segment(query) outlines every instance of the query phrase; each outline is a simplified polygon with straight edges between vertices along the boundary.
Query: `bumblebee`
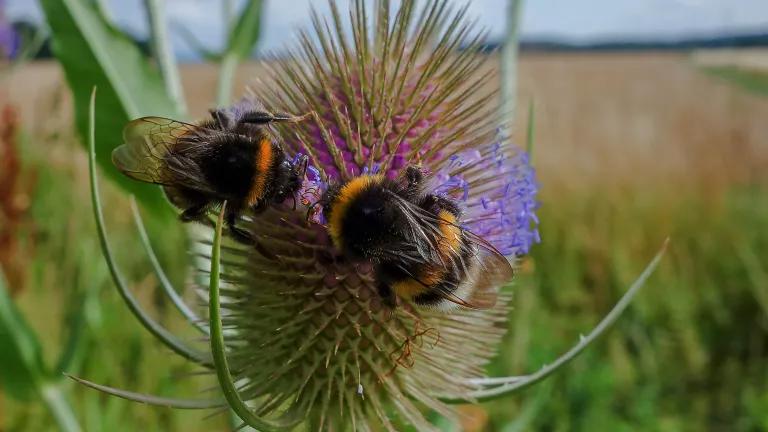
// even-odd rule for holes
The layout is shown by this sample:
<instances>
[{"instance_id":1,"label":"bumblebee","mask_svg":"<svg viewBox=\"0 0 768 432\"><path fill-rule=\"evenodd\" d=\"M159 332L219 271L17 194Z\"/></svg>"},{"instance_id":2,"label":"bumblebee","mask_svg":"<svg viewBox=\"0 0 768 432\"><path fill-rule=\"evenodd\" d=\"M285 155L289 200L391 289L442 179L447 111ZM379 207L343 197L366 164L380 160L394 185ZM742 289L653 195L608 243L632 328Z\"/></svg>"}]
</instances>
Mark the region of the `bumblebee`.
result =
<instances>
[{"instance_id":1,"label":"bumblebee","mask_svg":"<svg viewBox=\"0 0 768 432\"><path fill-rule=\"evenodd\" d=\"M490 244L461 226L462 213L458 203L447 197L427 193L423 174L418 167L409 167L402 179L392 180L380 175L362 175L347 182L329 187L320 201L331 240L336 248L351 261L371 261L374 265L374 275L378 292L386 305L395 308L399 298L412 301L417 305L448 310L458 305L475 309L486 309L495 305L498 288L512 277L514 271L508 260Z\"/></svg>"},{"instance_id":2,"label":"bumblebee","mask_svg":"<svg viewBox=\"0 0 768 432\"><path fill-rule=\"evenodd\" d=\"M296 122L306 118L269 113L258 103L251 101L244 110L243 105L211 111L211 118L195 124L159 117L144 117L128 122L123 131L124 143L112 152L112 162L122 173L135 180L162 185L164 191L171 202L182 211L180 218L184 222L195 221L210 223L208 212L217 208L226 200L227 204L226 222L231 235L240 242L253 243L250 235L243 229L236 227L236 222L242 212L250 209L257 213L267 208L270 204L281 203L300 189L307 166L307 156L288 157L267 126L275 122Z\"/></svg>"}]
</instances>

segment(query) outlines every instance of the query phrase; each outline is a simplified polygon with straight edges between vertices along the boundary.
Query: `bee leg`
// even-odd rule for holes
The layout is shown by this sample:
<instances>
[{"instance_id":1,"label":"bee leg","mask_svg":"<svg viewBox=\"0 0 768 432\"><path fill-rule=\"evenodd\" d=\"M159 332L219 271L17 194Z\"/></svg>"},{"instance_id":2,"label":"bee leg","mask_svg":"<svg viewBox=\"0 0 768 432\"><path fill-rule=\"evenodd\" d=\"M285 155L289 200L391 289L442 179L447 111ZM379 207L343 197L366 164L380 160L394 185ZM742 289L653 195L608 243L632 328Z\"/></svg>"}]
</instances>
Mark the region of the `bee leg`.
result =
<instances>
[{"instance_id":1,"label":"bee leg","mask_svg":"<svg viewBox=\"0 0 768 432\"><path fill-rule=\"evenodd\" d=\"M264 212L269 207L269 203L265 200L259 200L253 207L252 205L252 210L254 214L259 214Z\"/></svg>"},{"instance_id":2,"label":"bee leg","mask_svg":"<svg viewBox=\"0 0 768 432\"><path fill-rule=\"evenodd\" d=\"M238 242L244 244L248 245L252 245L255 243L252 237L248 231L237 227L236 225L237 211L227 212L226 221L229 232L232 238Z\"/></svg>"},{"instance_id":3,"label":"bee leg","mask_svg":"<svg viewBox=\"0 0 768 432\"><path fill-rule=\"evenodd\" d=\"M236 222L237 212L233 211L227 215L227 224L231 237L236 241L244 245L253 246L264 257L271 260L278 260L277 256L262 245L262 243L258 241L246 230L237 227Z\"/></svg>"},{"instance_id":4,"label":"bee leg","mask_svg":"<svg viewBox=\"0 0 768 432\"><path fill-rule=\"evenodd\" d=\"M207 202L195 204L186 209L181 213L179 217L182 222L190 222L194 221L206 224L207 218Z\"/></svg>"},{"instance_id":5,"label":"bee leg","mask_svg":"<svg viewBox=\"0 0 768 432\"><path fill-rule=\"evenodd\" d=\"M393 290L387 284L383 283L377 283L377 291L383 302L385 306L389 307L390 309L394 309L397 304L397 298Z\"/></svg>"},{"instance_id":6,"label":"bee leg","mask_svg":"<svg viewBox=\"0 0 768 432\"><path fill-rule=\"evenodd\" d=\"M228 224L229 233L233 239L239 243L246 245L254 245L254 240L246 230Z\"/></svg>"},{"instance_id":7,"label":"bee leg","mask_svg":"<svg viewBox=\"0 0 768 432\"><path fill-rule=\"evenodd\" d=\"M423 180L424 175L422 171L418 166L411 165L406 168L405 175L408 181L409 185L412 184L416 185L420 184Z\"/></svg>"}]
</instances>

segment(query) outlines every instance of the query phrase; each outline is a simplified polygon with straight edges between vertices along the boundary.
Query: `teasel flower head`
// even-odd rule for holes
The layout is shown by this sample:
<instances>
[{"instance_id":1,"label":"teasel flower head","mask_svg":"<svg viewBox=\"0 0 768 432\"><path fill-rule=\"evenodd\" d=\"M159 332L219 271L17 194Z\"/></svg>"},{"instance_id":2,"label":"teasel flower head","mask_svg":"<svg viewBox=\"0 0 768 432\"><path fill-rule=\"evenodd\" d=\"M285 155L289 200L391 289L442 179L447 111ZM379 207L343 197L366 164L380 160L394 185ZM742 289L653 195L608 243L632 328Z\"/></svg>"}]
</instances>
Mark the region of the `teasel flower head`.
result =
<instances>
[{"instance_id":1,"label":"teasel flower head","mask_svg":"<svg viewBox=\"0 0 768 432\"><path fill-rule=\"evenodd\" d=\"M480 48L484 37L466 17L467 8L452 10L447 0L405 1L394 11L386 0L377 1L371 11L362 0L353 2L346 19L331 0L331 16L326 19L314 13L312 29L300 33L297 44L285 54L266 62L267 70L250 95L231 108L235 113L259 99L270 111L312 116L299 123L279 124L276 131L290 157L308 156L310 165L295 203L291 199L241 221L255 239L256 247L229 243L219 251L215 240L212 257L205 252L198 258L214 260L200 269L201 280L211 279L210 290L200 289L202 299L209 301L211 356L187 348L137 313L146 326L176 352L215 371L230 405L245 422L262 430L288 428L302 421L312 430L403 430L407 424L419 430L437 430L427 419L427 410L457 421L459 416L449 401L474 401L488 383L484 370L504 335L511 295L503 288L494 307L484 310L461 308L448 312L418 307L406 301L393 310L385 306L376 291L372 263L349 262L333 247L318 202L330 183L346 181L364 173L379 173L394 179L402 175L407 166L420 165L429 180L431 190L457 200L463 207L462 227L480 236L513 261L538 241L535 196L538 188L526 155L500 134L493 74ZM156 398L150 401L185 407L203 407L206 403L174 403ZM178 308L194 323L199 319L182 305ZM503 379L489 381L500 386L508 382ZM165 289L173 299L174 289Z\"/></svg>"},{"instance_id":2,"label":"teasel flower head","mask_svg":"<svg viewBox=\"0 0 768 432\"><path fill-rule=\"evenodd\" d=\"M425 407L456 420L456 413L443 399L469 398L504 333L510 295L505 292L492 310L459 309L451 313L424 309L406 303L392 312L385 307L376 292L371 263L349 263L332 245L317 203L327 185L373 171L397 179L409 164L421 165L436 192L456 198L464 207L463 227L483 237L513 260L537 241L535 210L536 182L525 155L500 136L495 91L491 82L493 72L483 68L488 57L478 52L484 36L466 18L466 9L452 10L447 1L405 2L393 14L387 1L376 2L373 13L359 0L350 9L351 35L345 31L347 21L332 1L329 20L313 14L314 29L300 33L298 45L287 54L267 62L269 73L254 90L273 111L317 114L303 122L278 128L289 154L308 154L311 163L296 211L289 202L255 217L249 226L256 239L269 253L239 248L225 254L228 287L222 314L231 333L229 354L241 394L259 415L297 414L308 419L313 430L371 429L377 422L389 430L401 430L405 423L422 430L435 429L424 417Z\"/></svg>"}]
</instances>

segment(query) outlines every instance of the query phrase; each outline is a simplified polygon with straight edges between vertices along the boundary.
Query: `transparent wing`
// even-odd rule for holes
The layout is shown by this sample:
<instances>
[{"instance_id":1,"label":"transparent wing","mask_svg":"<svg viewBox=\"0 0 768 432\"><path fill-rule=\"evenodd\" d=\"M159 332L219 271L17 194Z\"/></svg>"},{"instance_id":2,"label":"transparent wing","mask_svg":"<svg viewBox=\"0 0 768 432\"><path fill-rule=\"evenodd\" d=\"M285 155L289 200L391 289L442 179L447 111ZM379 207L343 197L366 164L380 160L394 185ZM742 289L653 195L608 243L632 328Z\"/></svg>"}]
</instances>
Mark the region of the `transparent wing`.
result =
<instances>
[{"instance_id":1,"label":"transparent wing","mask_svg":"<svg viewBox=\"0 0 768 432\"><path fill-rule=\"evenodd\" d=\"M490 243L471 232L462 228L454 223L438 217L401 198L395 198L399 207L406 215L414 244L423 263L428 263L446 276L439 286L429 286L415 276L409 275L415 280L450 302L473 309L488 309L495 305L500 287L509 281L514 276L514 269L508 260ZM439 224L450 224L458 229L461 237L457 247L445 248L440 245L442 235ZM400 266L401 270L405 271L405 266Z\"/></svg>"},{"instance_id":2,"label":"transparent wing","mask_svg":"<svg viewBox=\"0 0 768 432\"><path fill-rule=\"evenodd\" d=\"M200 133L202 127L162 117L144 117L128 122L123 131L124 143L115 149L112 154L112 160L115 166L126 175L136 180L168 186L184 186L204 191L210 189L205 181L195 157L205 145Z\"/></svg>"},{"instance_id":3,"label":"transparent wing","mask_svg":"<svg viewBox=\"0 0 768 432\"><path fill-rule=\"evenodd\" d=\"M469 258L463 258L462 266L464 264L465 276L457 284L454 291L469 304L478 309L487 309L495 306L500 288L511 280L514 275L514 270L508 259L504 256L492 245L485 240L466 230L461 230L465 240L463 247L467 249L463 255Z\"/></svg>"}]
</instances>

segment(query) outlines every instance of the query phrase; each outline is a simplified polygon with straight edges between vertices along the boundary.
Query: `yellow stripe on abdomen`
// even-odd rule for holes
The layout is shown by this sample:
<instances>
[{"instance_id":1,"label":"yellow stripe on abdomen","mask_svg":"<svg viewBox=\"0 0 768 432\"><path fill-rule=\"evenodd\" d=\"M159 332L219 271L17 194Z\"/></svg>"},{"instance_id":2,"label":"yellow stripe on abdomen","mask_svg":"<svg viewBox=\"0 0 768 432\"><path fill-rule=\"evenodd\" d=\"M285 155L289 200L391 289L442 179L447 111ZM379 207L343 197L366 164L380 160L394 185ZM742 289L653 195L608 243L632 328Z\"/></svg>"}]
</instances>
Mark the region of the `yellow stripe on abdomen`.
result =
<instances>
[{"instance_id":1,"label":"yellow stripe on abdomen","mask_svg":"<svg viewBox=\"0 0 768 432\"><path fill-rule=\"evenodd\" d=\"M429 291L433 287L437 285L443 281L447 272L440 266L425 265L415 274L418 280L410 278L394 282L391 287L397 296L409 300L419 295Z\"/></svg>"},{"instance_id":2,"label":"yellow stripe on abdomen","mask_svg":"<svg viewBox=\"0 0 768 432\"><path fill-rule=\"evenodd\" d=\"M274 159L272 144L268 138L262 138L258 145L258 151L255 157L254 168L253 183L247 199L247 205L252 206L262 199L265 193L268 179L270 174L270 169Z\"/></svg>"},{"instance_id":3,"label":"yellow stripe on abdomen","mask_svg":"<svg viewBox=\"0 0 768 432\"><path fill-rule=\"evenodd\" d=\"M392 288L396 295L405 299L411 299L428 291L442 282L448 273L448 268L454 263L457 256L460 252L461 234L461 230L456 224L457 220L455 215L445 210L441 210L438 214L439 223L439 229L441 236L437 242L437 248L443 262L439 264L424 264L420 267L415 276L418 280L408 278L404 280L393 283Z\"/></svg>"},{"instance_id":4,"label":"yellow stripe on abdomen","mask_svg":"<svg viewBox=\"0 0 768 432\"><path fill-rule=\"evenodd\" d=\"M410 300L414 297L428 290L420 282L413 279L406 279L404 280L393 283L391 287L397 296L406 300Z\"/></svg>"},{"instance_id":5,"label":"yellow stripe on abdomen","mask_svg":"<svg viewBox=\"0 0 768 432\"><path fill-rule=\"evenodd\" d=\"M439 229L442 236L438 241L438 250L441 256L447 262L451 262L451 259L459 253L462 231L457 225L456 216L448 211L444 210L440 210L438 214L439 222Z\"/></svg>"}]
</instances>

